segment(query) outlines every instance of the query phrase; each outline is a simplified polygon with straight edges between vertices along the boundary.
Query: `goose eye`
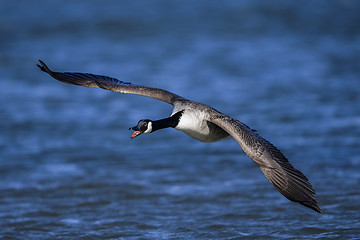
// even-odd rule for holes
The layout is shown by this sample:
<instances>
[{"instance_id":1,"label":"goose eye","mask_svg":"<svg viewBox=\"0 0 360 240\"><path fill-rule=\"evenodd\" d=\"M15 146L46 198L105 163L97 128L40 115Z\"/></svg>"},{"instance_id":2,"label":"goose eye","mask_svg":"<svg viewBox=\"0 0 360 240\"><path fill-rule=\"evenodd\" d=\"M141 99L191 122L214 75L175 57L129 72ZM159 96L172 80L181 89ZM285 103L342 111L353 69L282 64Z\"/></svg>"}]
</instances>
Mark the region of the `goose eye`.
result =
<instances>
[{"instance_id":1,"label":"goose eye","mask_svg":"<svg viewBox=\"0 0 360 240\"><path fill-rule=\"evenodd\" d=\"M148 127L148 123L144 121L139 124L139 129L143 132L145 132L146 131Z\"/></svg>"}]
</instances>

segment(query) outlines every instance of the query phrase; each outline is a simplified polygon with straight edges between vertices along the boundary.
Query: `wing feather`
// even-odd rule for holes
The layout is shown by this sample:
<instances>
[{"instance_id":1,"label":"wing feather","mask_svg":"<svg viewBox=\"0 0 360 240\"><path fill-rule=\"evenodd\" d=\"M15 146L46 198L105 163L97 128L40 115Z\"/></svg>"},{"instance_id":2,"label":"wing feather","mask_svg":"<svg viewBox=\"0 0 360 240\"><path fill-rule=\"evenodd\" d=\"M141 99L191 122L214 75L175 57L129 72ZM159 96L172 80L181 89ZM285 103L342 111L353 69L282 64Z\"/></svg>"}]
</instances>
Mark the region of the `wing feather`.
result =
<instances>
[{"instance_id":1,"label":"wing feather","mask_svg":"<svg viewBox=\"0 0 360 240\"><path fill-rule=\"evenodd\" d=\"M275 187L278 191L291 201L297 202L318 212L322 212L315 197L315 191L310 183L303 173L293 167L283 154L273 145L259 135L249 127L237 120L229 117L220 113L216 112L210 120L210 121L223 129L231 135L240 145L244 151L260 168L265 176Z\"/></svg>"},{"instance_id":2,"label":"wing feather","mask_svg":"<svg viewBox=\"0 0 360 240\"><path fill-rule=\"evenodd\" d=\"M44 62L39 60L40 64L42 64L37 66L43 71L49 74L50 76L59 81L70 84L88 87L101 88L117 92L124 93L135 94L149 97L163 101L173 105L176 100L186 100L180 96L165 90L161 89L142 86L138 85L134 85L128 82L124 82L114 78L106 76L87 73L67 72L54 72L49 69Z\"/></svg>"}]
</instances>

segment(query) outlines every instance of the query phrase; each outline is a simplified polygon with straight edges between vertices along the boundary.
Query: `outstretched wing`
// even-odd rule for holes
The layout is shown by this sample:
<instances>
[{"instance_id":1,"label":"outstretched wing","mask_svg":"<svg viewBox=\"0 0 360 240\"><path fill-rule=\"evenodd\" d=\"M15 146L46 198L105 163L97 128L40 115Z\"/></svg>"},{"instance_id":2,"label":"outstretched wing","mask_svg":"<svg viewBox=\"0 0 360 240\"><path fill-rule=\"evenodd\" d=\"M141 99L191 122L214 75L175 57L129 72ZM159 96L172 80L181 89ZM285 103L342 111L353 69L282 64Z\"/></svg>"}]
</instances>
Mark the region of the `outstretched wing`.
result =
<instances>
[{"instance_id":1,"label":"outstretched wing","mask_svg":"<svg viewBox=\"0 0 360 240\"><path fill-rule=\"evenodd\" d=\"M260 136L253 130L244 124L237 120L229 117L220 113L217 113L209 120L223 129L231 135L240 145L244 151L261 169L265 176L275 187L278 191L291 201L297 202L318 212L322 212L318 205L313 188L303 173L293 167L283 154L274 146L269 142Z\"/></svg>"},{"instance_id":2,"label":"outstretched wing","mask_svg":"<svg viewBox=\"0 0 360 240\"><path fill-rule=\"evenodd\" d=\"M163 101L173 105L176 100L181 100L185 99L180 96L165 90L161 89L142 86L132 84L128 82L124 82L112 77L105 76L86 73L66 72L53 72L47 67L45 63L40 60L39 61L41 65L37 65L41 70L47 73L51 76L57 80L65 83L89 87L101 88L117 92L124 93L135 94L149 97Z\"/></svg>"}]
</instances>

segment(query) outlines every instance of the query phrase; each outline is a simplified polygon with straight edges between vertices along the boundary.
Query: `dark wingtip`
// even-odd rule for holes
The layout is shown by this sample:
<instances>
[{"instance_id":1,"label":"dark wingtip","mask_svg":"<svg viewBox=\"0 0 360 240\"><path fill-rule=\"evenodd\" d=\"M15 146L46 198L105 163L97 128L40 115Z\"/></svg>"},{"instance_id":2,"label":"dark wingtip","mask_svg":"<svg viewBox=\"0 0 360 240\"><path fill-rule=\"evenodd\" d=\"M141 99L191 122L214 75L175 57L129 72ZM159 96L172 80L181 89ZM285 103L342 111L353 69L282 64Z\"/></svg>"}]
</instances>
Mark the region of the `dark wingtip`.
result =
<instances>
[{"instance_id":1,"label":"dark wingtip","mask_svg":"<svg viewBox=\"0 0 360 240\"><path fill-rule=\"evenodd\" d=\"M40 62L40 64L36 64L42 71L46 72L43 66L44 63L41 60L38 60ZM41 65L40 65L41 64Z\"/></svg>"},{"instance_id":2,"label":"dark wingtip","mask_svg":"<svg viewBox=\"0 0 360 240\"><path fill-rule=\"evenodd\" d=\"M322 211L318 205L314 206L313 205L312 209L319 213L322 213Z\"/></svg>"},{"instance_id":3,"label":"dark wingtip","mask_svg":"<svg viewBox=\"0 0 360 240\"><path fill-rule=\"evenodd\" d=\"M313 203L305 202L298 202L301 204L305 206L310 208L319 213L322 213L322 211L318 205L316 201L316 203L311 202Z\"/></svg>"},{"instance_id":4,"label":"dark wingtip","mask_svg":"<svg viewBox=\"0 0 360 240\"><path fill-rule=\"evenodd\" d=\"M46 65L43 61L39 60L40 64L37 64L37 65L41 70L45 72L50 73L51 71Z\"/></svg>"},{"instance_id":5,"label":"dark wingtip","mask_svg":"<svg viewBox=\"0 0 360 240\"><path fill-rule=\"evenodd\" d=\"M47 66L43 61L39 60L40 64L37 64L38 67L43 71L47 73L54 78L58 80L60 80L56 77L56 73L50 70Z\"/></svg>"}]
</instances>

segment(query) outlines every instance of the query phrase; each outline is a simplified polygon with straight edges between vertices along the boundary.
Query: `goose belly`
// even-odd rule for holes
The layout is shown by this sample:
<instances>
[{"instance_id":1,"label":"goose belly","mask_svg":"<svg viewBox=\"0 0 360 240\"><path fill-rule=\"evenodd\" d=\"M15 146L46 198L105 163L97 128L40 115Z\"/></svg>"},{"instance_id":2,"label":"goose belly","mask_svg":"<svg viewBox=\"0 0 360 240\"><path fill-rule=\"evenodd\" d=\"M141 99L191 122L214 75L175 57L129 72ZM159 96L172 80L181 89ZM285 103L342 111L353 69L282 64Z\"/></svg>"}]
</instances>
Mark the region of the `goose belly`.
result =
<instances>
[{"instance_id":1,"label":"goose belly","mask_svg":"<svg viewBox=\"0 0 360 240\"><path fill-rule=\"evenodd\" d=\"M202 142L214 142L226 139L230 137L230 135L225 131L221 128L214 124L205 120L202 120L201 116L196 116L185 114L183 114L178 124L174 129L182 131L191 137L198 140Z\"/></svg>"}]
</instances>

